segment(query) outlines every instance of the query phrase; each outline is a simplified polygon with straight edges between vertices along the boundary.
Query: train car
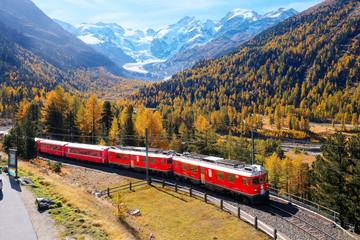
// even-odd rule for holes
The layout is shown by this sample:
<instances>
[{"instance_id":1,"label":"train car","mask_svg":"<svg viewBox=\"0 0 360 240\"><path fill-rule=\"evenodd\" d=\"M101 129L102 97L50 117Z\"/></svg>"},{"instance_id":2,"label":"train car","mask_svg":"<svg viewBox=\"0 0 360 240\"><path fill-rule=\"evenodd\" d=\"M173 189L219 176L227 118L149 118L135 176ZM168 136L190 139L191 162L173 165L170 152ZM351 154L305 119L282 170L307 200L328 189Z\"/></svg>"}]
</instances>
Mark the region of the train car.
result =
<instances>
[{"instance_id":1,"label":"train car","mask_svg":"<svg viewBox=\"0 0 360 240\"><path fill-rule=\"evenodd\" d=\"M57 156L64 157L65 149L66 145L69 144L68 142L52 140L46 139L36 138L35 141L37 144L37 150L39 153L43 153Z\"/></svg>"},{"instance_id":2,"label":"train car","mask_svg":"<svg viewBox=\"0 0 360 240\"><path fill-rule=\"evenodd\" d=\"M94 145L84 144L74 143L70 143L65 146L65 157L78 160L96 163L108 164L108 153L109 147L105 146Z\"/></svg>"},{"instance_id":3,"label":"train car","mask_svg":"<svg viewBox=\"0 0 360 240\"><path fill-rule=\"evenodd\" d=\"M268 199L269 194L268 189L267 174L264 168L259 165L249 165L238 163L220 158L209 156L190 154L183 155L178 155L173 157L174 173L175 175L195 181L211 188L226 190L244 197L247 200L254 203Z\"/></svg>"},{"instance_id":4,"label":"train car","mask_svg":"<svg viewBox=\"0 0 360 240\"><path fill-rule=\"evenodd\" d=\"M124 148L109 149L109 164L122 166L124 167L136 169L146 169L146 152L140 149ZM172 154L165 152L155 152L149 151L148 156L149 161L148 166L149 170L165 173L172 172L173 165L172 164Z\"/></svg>"}]
</instances>

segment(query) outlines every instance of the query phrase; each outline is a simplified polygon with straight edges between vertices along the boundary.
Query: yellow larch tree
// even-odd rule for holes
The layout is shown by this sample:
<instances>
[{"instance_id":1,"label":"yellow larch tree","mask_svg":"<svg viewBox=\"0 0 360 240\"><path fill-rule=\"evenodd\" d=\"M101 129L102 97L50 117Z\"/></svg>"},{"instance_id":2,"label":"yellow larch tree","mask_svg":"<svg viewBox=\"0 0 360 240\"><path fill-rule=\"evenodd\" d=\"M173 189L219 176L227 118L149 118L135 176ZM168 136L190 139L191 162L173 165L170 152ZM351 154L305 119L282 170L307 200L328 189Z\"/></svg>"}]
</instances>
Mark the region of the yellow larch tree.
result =
<instances>
[{"instance_id":1,"label":"yellow larch tree","mask_svg":"<svg viewBox=\"0 0 360 240\"><path fill-rule=\"evenodd\" d=\"M145 130L147 127L148 131L149 141L149 145L153 147L166 147L166 134L162 121L163 121L162 116L158 111L154 111L150 109L140 109L140 110L137 115L135 122L135 128L138 135L142 137L145 137Z\"/></svg>"},{"instance_id":2,"label":"yellow larch tree","mask_svg":"<svg viewBox=\"0 0 360 240\"><path fill-rule=\"evenodd\" d=\"M109 141L111 145L117 145L119 143L118 139L119 133L119 127L118 118L114 117L112 121L112 125L109 133Z\"/></svg>"},{"instance_id":3,"label":"yellow larch tree","mask_svg":"<svg viewBox=\"0 0 360 240\"><path fill-rule=\"evenodd\" d=\"M92 142L95 143L95 138L99 133L101 128L100 124L102 108L102 104L95 95L93 95L89 97L89 98L85 103L84 109L80 108L78 116L78 120L80 129L83 133L88 134L92 136Z\"/></svg>"},{"instance_id":4,"label":"yellow larch tree","mask_svg":"<svg viewBox=\"0 0 360 240\"><path fill-rule=\"evenodd\" d=\"M273 184L276 187L274 188L278 188L280 184L280 181L282 172L281 159L274 153L273 155L266 159L264 165L267 171L268 171L268 175L269 183Z\"/></svg>"}]
</instances>

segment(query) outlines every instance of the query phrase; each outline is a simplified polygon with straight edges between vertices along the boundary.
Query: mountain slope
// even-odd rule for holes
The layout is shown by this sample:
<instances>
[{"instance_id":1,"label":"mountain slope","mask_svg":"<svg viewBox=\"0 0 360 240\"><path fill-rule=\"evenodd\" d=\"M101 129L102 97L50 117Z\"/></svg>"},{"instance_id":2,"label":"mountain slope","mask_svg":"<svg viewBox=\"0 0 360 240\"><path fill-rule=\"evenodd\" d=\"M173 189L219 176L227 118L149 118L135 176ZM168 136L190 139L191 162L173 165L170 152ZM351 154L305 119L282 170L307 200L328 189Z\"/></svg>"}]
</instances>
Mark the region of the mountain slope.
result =
<instances>
[{"instance_id":1,"label":"mountain slope","mask_svg":"<svg viewBox=\"0 0 360 240\"><path fill-rule=\"evenodd\" d=\"M234 51L240 44L250 39L262 31L288 18L297 14L297 12L293 9L286 10L286 9L281 8L277 10L267 13L262 16L253 11L241 9L236 9L230 12L214 26L216 30L217 30L211 40L205 44L196 45L191 48L183 48L165 62L146 65L144 69L158 73L161 78L172 75L177 72L193 66L197 62L201 60L217 58Z\"/></svg>"},{"instance_id":2,"label":"mountain slope","mask_svg":"<svg viewBox=\"0 0 360 240\"><path fill-rule=\"evenodd\" d=\"M238 112L244 111L257 112L268 114L278 111L280 106L287 106L287 109L294 109L291 114L296 114L316 120L322 121L332 118L343 118L347 121L351 120L352 114L360 114L360 86L359 82L360 70L360 21L359 2L354 0L343 0L333 1L329 0L283 22L258 35L254 39L249 41L234 53L219 59L202 62L192 69L188 69L173 76L171 80L155 84L141 90L135 97L139 101L149 107L153 107L176 104L177 108L187 104L191 104L207 114L216 111L225 111L229 106Z\"/></svg>"},{"instance_id":3,"label":"mountain slope","mask_svg":"<svg viewBox=\"0 0 360 240\"><path fill-rule=\"evenodd\" d=\"M127 94L132 90L143 84L142 82L130 80L113 74L111 72L122 74L122 70L106 57L98 53L93 49L66 31L60 26L45 15L29 0L0 0L0 87L4 86L21 87L24 89L38 88L53 89L56 85L61 85L69 90L91 91L104 92L107 98L116 95L122 95L125 91Z\"/></svg>"},{"instance_id":4,"label":"mountain slope","mask_svg":"<svg viewBox=\"0 0 360 240\"><path fill-rule=\"evenodd\" d=\"M48 17L29 0L0 0L0 22L5 26L5 32L0 33L9 37L16 36L9 39L23 48L42 58L46 61L55 66L64 69L73 69L85 67L114 66L114 64L106 57L98 53L68 32L64 30L57 24Z\"/></svg>"}]
</instances>

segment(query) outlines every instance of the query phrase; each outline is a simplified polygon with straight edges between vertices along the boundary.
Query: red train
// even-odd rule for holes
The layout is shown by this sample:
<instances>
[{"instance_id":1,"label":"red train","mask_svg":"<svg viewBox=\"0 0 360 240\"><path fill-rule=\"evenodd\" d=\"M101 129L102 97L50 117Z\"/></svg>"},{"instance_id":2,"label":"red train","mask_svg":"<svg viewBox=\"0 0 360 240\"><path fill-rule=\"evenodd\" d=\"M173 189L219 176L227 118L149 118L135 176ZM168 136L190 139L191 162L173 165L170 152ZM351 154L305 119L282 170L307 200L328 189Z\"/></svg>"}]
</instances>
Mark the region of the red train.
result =
<instances>
[{"instance_id":1,"label":"red train","mask_svg":"<svg viewBox=\"0 0 360 240\"><path fill-rule=\"evenodd\" d=\"M269 197L267 173L263 167L259 165L248 165L216 157L187 153L179 154L172 151L163 151L155 149L151 149L148 154L149 161L148 166L149 170L165 174L172 174L178 177L186 179L196 183L201 184L213 189L230 192L243 197L246 201L253 202L266 201ZM112 147L74 143L36 138L38 152L68 158L74 160L85 161L94 163L119 166L132 169L146 169L146 155L145 148L131 147Z\"/></svg>"}]
</instances>

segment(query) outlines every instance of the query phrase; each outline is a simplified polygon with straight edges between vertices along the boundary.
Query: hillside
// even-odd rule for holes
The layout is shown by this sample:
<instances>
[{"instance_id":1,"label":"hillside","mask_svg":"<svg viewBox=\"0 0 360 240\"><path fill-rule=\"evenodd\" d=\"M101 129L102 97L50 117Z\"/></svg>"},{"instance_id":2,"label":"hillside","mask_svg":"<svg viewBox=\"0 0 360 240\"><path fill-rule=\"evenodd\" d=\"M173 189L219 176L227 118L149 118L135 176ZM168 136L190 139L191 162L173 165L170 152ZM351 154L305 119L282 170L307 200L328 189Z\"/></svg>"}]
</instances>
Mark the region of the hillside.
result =
<instances>
[{"instance_id":1,"label":"hillside","mask_svg":"<svg viewBox=\"0 0 360 240\"><path fill-rule=\"evenodd\" d=\"M326 1L263 32L243 45L234 53L219 59L202 62L195 67L178 73L171 80L155 84L142 89L134 98L149 107L159 107L163 109L168 109L167 105L179 109L183 106L191 104L193 108L203 112L215 122L218 117L225 119L224 124L240 125L248 113L258 113L269 116L279 122L279 129L284 121L278 118L289 117L289 126L293 116L298 119L303 118L314 121L327 121L334 118L343 122L358 121L358 115L360 111L360 87L359 83L360 69L360 31L360 2L353 0L338 1Z\"/></svg>"},{"instance_id":2,"label":"hillside","mask_svg":"<svg viewBox=\"0 0 360 240\"><path fill-rule=\"evenodd\" d=\"M144 83L130 80L119 76L123 72L113 62L65 30L46 15L29 0L0 0L1 7L0 12L0 85L11 86L16 88L21 86L25 89L29 89L33 87L39 88L43 87L48 90L53 89L56 85L61 85L67 90L95 91L110 97L126 94ZM105 91L105 88L111 89L115 88L113 92Z\"/></svg>"},{"instance_id":3,"label":"hillside","mask_svg":"<svg viewBox=\"0 0 360 240\"><path fill-rule=\"evenodd\" d=\"M13 42L37 55L56 67L64 69L72 69L86 67L113 66L113 64L108 58L98 53L68 32L64 30L47 16L29 0L0 0L1 7L0 14L0 22L7 28L3 28L2 35L6 36Z\"/></svg>"}]
</instances>

